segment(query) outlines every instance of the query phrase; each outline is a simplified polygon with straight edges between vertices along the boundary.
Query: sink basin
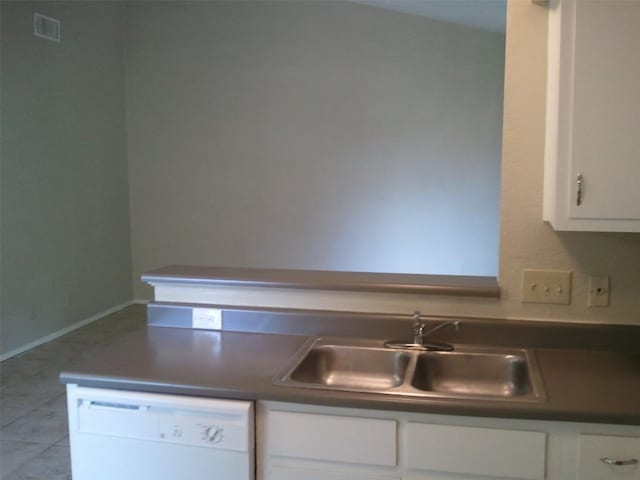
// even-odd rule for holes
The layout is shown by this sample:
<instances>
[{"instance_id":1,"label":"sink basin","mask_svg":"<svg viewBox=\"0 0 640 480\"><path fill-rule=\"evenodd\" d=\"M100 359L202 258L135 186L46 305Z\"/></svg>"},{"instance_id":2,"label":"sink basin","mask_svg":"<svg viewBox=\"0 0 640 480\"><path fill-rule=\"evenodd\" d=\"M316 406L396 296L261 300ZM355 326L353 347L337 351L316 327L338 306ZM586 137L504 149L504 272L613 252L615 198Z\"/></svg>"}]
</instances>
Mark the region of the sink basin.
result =
<instances>
[{"instance_id":1,"label":"sink basin","mask_svg":"<svg viewBox=\"0 0 640 480\"><path fill-rule=\"evenodd\" d=\"M481 346L457 346L453 352L424 352L409 350L394 350L383 348L381 340L331 339L321 338L306 343L303 347L290 361L284 370L274 378L274 384L293 387L422 397L522 401L540 401L544 399L543 383L533 353L527 349L507 348L496 348Z\"/></svg>"},{"instance_id":2,"label":"sink basin","mask_svg":"<svg viewBox=\"0 0 640 480\"><path fill-rule=\"evenodd\" d=\"M526 357L523 353L517 354L495 353L472 353L444 352L436 354L422 354L418 356L413 376L411 382L412 386L422 391L437 392L444 394L485 396L490 397L517 397L531 394L533 389Z\"/></svg>"},{"instance_id":3,"label":"sink basin","mask_svg":"<svg viewBox=\"0 0 640 480\"><path fill-rule=\"evenodd\" d=\"M333 345L325 345L312 348L290 374L289 378L295 382L310 383L339 388L347 388L351 387L363 390L375 390L393 388L403 383L411 357L408 353L383 349L353 347Z\"/></svg>"}]
</instances>

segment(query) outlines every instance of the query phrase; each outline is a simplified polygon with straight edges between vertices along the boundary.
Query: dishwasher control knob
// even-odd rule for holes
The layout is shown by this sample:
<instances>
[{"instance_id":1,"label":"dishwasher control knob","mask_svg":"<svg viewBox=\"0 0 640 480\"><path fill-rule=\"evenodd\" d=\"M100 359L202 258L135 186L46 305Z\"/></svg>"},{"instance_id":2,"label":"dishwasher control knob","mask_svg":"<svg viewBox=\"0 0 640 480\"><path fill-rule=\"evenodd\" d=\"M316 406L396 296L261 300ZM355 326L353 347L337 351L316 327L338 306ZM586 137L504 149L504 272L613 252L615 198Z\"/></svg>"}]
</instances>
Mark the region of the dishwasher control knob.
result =
<instances>
[{"instance_id":1,"label":"dishwasher control knob","mask_svg":"<svg viewBox=\"0 0 640 480\"><path fill-rule=\"evenodd\" d=\"M206 428L204 433L204 437L208 442L213 443L219 443L222 439L223 428L212 426Z\"/></svg>"}]
</instances>

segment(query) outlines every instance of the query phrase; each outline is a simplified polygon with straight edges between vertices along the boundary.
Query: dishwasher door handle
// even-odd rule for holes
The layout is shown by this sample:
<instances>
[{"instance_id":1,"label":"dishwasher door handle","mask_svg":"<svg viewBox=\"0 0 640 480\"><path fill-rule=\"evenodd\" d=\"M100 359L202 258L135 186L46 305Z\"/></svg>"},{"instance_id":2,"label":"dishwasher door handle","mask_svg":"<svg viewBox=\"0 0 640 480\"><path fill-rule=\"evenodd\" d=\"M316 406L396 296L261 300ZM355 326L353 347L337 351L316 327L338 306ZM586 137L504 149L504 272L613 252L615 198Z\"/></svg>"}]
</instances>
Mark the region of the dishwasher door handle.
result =
<instances>
[{"instance_id":1,"label":"dishwasher door handle","mask_svg":"<svg viewBox=\"0 0 640 480\"><path fill-rule=\"evenodd\" d=\"M92 409L122 412L146 412L150 409L148 405L131 404L112 402L100 401L88 401L88 408Z\"/></svg>"}]
</instances>

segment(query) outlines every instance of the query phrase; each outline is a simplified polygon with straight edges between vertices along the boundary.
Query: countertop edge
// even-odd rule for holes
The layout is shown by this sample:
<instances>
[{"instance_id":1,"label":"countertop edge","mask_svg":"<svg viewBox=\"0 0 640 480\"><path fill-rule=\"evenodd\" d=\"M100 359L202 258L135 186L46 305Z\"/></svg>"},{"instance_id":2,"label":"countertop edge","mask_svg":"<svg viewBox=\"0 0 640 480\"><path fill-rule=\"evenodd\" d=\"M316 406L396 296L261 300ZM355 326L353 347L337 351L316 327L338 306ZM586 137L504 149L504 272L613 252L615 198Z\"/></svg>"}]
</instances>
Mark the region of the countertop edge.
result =
<instances>
[{"instance_id":1,"label":"countertop edge","mask_svg":"<svg viewBox=\"0 0 640 480\"><path fill-rule=\"evenodd\" d=\"M353 408L413 413L521 420L535 420L603 424L640 425L640 414L623 412L602 412L566 410L548 407L544 402L535 404L537 408L519 403L501 402L490 402L474 403L468 400L431 400L390 397L382 395L336 391L320 392L283 386L281 391L230 387L164 383L138 379L80 374L76 374L63 371L59 377L61 383L88 387L150 392L157 393L253 401L271 401L343 408Z\"/></svg>"},{"instance_id":2,"label":"countertop edge","mask_svg":"<svg viewBox=\"0 0 640 480\"><path fill-rule=\"evenodd\" d=\"M220 286L283 288L395 293L493 298L500 298L500 291L496 277L484 276L432 275L383 273L302 270L207 267L180 265L172 265L148 271L140 276L142 281L153 285L163 283Z\"/></svg>"}]
</instances>

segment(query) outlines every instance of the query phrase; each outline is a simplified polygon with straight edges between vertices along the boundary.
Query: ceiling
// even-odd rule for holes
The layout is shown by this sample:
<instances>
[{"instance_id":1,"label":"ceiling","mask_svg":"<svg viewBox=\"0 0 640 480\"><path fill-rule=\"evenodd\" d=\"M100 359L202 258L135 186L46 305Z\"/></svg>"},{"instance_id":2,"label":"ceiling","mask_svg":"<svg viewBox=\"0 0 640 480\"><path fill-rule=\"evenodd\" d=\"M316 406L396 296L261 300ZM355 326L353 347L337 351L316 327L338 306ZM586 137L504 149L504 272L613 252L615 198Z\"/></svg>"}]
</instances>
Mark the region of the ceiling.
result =
<instances>
[{"instance_id":1,"label":"ceiling","mask_svg":"<svg viewBox=\"0 0 640 480\"><path fill-rule=\"evenodd\" d=\"M495 32L504 33L506 21L506 0L351 0L358 3L404 13L423 16L439 20Z\"/></svg>"}]
</instances>

